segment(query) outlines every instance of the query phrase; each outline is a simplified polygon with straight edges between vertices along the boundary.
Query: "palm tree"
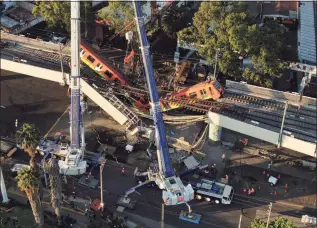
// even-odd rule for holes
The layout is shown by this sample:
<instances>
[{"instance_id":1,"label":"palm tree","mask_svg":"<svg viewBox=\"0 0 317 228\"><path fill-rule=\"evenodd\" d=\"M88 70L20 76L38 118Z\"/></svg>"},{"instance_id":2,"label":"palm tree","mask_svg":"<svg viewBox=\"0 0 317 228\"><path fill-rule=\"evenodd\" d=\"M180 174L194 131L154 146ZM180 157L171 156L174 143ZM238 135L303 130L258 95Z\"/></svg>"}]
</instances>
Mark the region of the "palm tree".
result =
<instances>
[{"instance_id":1,"label":"palm tree","mask_svg":"<svg viewBox=\"0 0 317 228\"><path fill-rule=\"evenodd\" d=\"M41 201L40 196L40 180L38 176L34 171L32 168L25 168L18 173L17 179L18 183L18 187L23 191L25 192L29 200L35 220L36 225L40 228L44 227L44 221L43 210Z\"/></svg>"},{"instance_id":2,"label":"palm tree","mask_svg":"<svg viewBox=\"0 0 317 228\"><path fill-rule=\"evenodd\" d=\"M26 123L25 122L17 133L18 138L21 143L22 147L26 153L28 153L31 158L30 160L30 164L32 175L36 176L35 177L38 181L38 189L36 190L40 200L40 202L43 197L43 187L41 181L41 179L40 168L35 159L36 149L40 142L40 133L38 129L32 124ZM34 207L33 211L33 206L32 208L34 216L39 215L43 217L43 212L41 207ZM37 205L37 202L32 202L33 198L29 198L30 204L33 205L31 204ZM39 211L34 211L36 209Z\"/></svg>"},{"instance_id":3,"label":"palm tree","mask_svg":"<svg viewBox=\"0 0 317 228\"><path fill-rule=\"evenodd\" d=\"M52 157L48 162L48 171L50 179L51 195L51 202L58 220L58 223L59 227L62 223L61 216L62 193L61 182L59 171L59 166L56 158L54 157Z\"/></svg>"},{"instance_id":4,"label":"palm tree","mask_svg":"<svg viewBox=\"0 0 317 228\"><path fill-rule=\"evenodd\" d=\"M35 157L36 147L39 145L40 141L40 133L38 129L32 124L26 123L25 122L17 133L18 134L18 138L21 142L22 147L24 150L24 151L28 153L31 158L30 161L30 165L32 169L38 171L39 168L36 162Z\"/></svg>"}]
</instances>

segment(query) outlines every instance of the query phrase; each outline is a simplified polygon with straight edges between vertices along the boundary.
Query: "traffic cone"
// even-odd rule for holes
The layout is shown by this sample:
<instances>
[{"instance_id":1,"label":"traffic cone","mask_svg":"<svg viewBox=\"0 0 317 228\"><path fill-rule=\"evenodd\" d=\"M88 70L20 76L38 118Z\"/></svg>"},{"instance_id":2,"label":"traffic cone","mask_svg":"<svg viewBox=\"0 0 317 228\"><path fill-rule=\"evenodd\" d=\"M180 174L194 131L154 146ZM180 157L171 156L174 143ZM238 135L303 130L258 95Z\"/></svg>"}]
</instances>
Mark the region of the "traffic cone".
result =
<instances>
[{"instance_id":1,"label":"traffic cone","mask_svg":"<svg viewBox=\"0 0 317 228\"><path fill-rule=\"evenodd\" d=\"M274 196L277 196L278 195L276 190L275 192L274 190Z\"/></svg>"},{"instance_id":2,"label":"traffic cone","mask_svg":"<svg viewBox=\"0 0 317 228\"><path fill-rule=\"evenodd\" d=\"M259 184L258 189L259 190L261 190L261 186Z\"/></svg>"},{"instance_id":3,"label":"traffic cone","mask_svg":"<svg viewBox=\"0 0 317 228\"><path fill-rule=\"evenodd\" d=\"M246 193L246 189L244 187L243 191L245 195Z\"/></svg>"}]
</instances>

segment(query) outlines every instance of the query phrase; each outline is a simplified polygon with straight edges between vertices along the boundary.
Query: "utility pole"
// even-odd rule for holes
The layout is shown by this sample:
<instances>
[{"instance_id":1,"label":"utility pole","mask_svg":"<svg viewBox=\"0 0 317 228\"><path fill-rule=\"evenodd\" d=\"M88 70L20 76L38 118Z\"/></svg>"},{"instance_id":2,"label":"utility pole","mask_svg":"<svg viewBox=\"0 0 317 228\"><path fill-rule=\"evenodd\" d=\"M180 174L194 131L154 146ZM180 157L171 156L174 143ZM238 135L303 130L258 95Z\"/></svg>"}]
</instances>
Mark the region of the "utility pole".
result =
<instances>
[{"instance_id":1,"label":"utility pole","mask_svg":"<svg viewBox=\"0 0 317 228\"><path fill-rule=\"evenodd\" d=\"M17 128L18 130L18 119L16 119L15 122L15 127L16 129L15 134L16 146L19 147L18 144L18 135L17 130L18 132Z\"/></svg>"},{"instance_id":2,"label":"utility pole","mask_svg":"<svg viewBox=\"0 0 317 228\"><path fill-rule=\"evenodd\" d=\"M64 83L65 86L67 84L66 79L63 68L63 63L62 48L60 43L59 46L59 50L60 58L60 62L62 74L63 79Z\"/></svg>"},{"instance_id":3,"label":"utility pole","mask_svg":"<svg viewBox=\"0 0 317 228\"><path fill-rule=\"evenodd\" d=\"M103 190L103 172L104 166L106 161L104 159L101 163L100 168L100 185L101 193L100 191L101 199L101 208L103 212L104 209L104 205Z\"/></svg>"},{"instance_id":4,"label":"utility pole","mask_svg":"<svg viewBox=\"0 0 317 228\"><path fill-rule=\"evenodd\" d=\"M270 221L271 212L272 208L272 203L270 203L269 206L269 208L267 212L268 212L268 217L267 221L266 228L268 228Z\"/></svg>"},{"instance_id":5,"label":"utility pole","mask_svg":"<svg viewBox=\"0 0 317 228\"><path fill-rule=\"evenodd\" d=\"M88 2L84 1L84 5L85 15L85 39L87 39L87 33L88 35L87 26L87 3Z\"/></svg>"},{"instance_id":6,"label":"utility pole","mask_svg":"<svg viewBox=\"0 0 317 228\"><path fill-rule=\"evenodd\" d=\"M282 141L283 132L286 116L288 106L288 102L286 102L285 105L283 116L282 122L279 135L278 142L278 143L277 147L280 148Z\"/></svg>"},{"instance_id":7,"label":"utility pole","mask_svg":"<svg viewBox=\"0 0 317 228\"><path fill-rule=\"evenodd\" d=\"M10 202L9 201L9 200L6 189L4 178L3 177L2 168L0 165L0 176L1 190L3 201L1 202L6 203Z\"/></svg>"},{"instance_id":8,"label":"utility pole","mask_svg":"<svg viewBox=\"0 0 317 228\"><path fill-rule=\"evenodd\" d=\"M242 212L242 208L240 208L241 212L240 213L239 223L238 228L241 228L242 216L243 215Z\"/></svg>"},{"instance_id":9,"label":"utility pole","mask_svg":"<svg viewBox=\"0 0 317 228\"><path fill-rule=\"evenodd\" d=\"M161 228L164 228L164 211L165 213L164 209L165 205L166 204L162 203L161 212Z\"/></svg>"},{"instance_id":10,"label":"utility pole","mask_svg":"<svg viewBox=\"0 0 317 228\"><path fill-rule=\"evenodd\" d=\"M213 75L215 79L216 77L217 63L218 59L218 50L216 50L215 64L214 69L214 74Z\"/></svg>"}]
</instances>

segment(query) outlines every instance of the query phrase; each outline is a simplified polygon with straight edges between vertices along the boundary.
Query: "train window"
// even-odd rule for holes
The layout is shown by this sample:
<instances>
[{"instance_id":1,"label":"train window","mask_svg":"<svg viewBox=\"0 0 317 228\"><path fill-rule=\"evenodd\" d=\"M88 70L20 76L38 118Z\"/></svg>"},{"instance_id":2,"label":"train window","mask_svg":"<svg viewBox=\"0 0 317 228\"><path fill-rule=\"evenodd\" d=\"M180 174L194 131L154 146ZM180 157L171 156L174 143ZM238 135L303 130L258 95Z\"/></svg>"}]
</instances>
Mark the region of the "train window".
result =
<instances>
[{"instance_id":1,"label":"train window","mask_svg":"<svg viewBox=\"0 0 317 228\"><path fill-rule=\"evenodd\" d=\"M99 63L95 66L98 68L102 65Z\"/></svg>"},{"instance_id":2,"label":"train window","mask_svg":"<svg viewBox=\"0 0 317 228\"><path fill-rule=\"evenodd\" d=\"M219 82L217 81L215 81L214 85L218 91L219 90L221 89L221 86Z\"/></svg>"},{"instance_id":3,"label":"train window","mask_svg":"<svg viewBox=\"0 0 317 228\"><path fill-rule=\"evenodd\" d=\"M107 70L103 73L106 73L104 74L108 76L108 78L110 78L114 75L112 73Z\"/></svg>"},{"instance_id":4,"label":"train window","mask_svg":"<svg viewBox=\"0 0 317 228\"><path fill-rule=\"evenodd\" d=\"M183 95L179 98L183 99L186 99L186 95Z\"/></svg>"},{"instance_id":5,"label":"train window","mask_svg":"<svg viewBox=\"0 0 317 228\"><path fill-rule=\"evenodd\" d=\"M89 55L88 54L87 59L92 63L94 63L95 59Z\"/></svg>"},{"instance_id":6,"label":"train window","mask_svg":"<svg viewBox=\"0 0 317 228\"><path fill-rule=\"evenodd\" d=\"M197 95L196 92L193 92L189 94L190 98L194 98L198 96Z\"/></svg>"},{"instance_id":7,"label":"train window","mask_svg":"<svg viewBox=\"0 0 317 228\"><path fill-rule=\"evenodd\" d=\"M212 96L213 92L211 87L208 87L211 94Z\"/></svg>"},{"instance_id":8,"label":"train window","mask_svg":"<svg viewBox=\"0 0 317 228\"><path fill-rule=\"evenodd\" d=\"M206 90L204 89L202 90L200 90L201 95L206 95Z\"/></svg>"}]
</instances>

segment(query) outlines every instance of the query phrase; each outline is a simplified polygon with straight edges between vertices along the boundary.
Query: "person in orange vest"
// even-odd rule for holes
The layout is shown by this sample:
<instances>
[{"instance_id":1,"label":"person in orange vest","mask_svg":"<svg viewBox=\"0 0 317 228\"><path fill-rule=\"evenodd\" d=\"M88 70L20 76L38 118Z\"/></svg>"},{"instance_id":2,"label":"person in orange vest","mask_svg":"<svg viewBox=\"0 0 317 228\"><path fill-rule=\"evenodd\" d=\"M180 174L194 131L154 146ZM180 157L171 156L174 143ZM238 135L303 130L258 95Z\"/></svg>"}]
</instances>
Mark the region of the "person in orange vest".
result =
<instances>
[{"instance_id":1,"label":"person in orange vest","mask_svg":"<svg viewBox=\"0 0 317 228\"><path fill-rule=\"evenodd\" d=\"M251 194L253 195L255 192L254 188L251 189Z\"/></svg>"},{"instance_id":2,"label":"person in orange vest","mask_svg":"<svg viewBox=\"0 0 317 228\"><path fill-rule=\"evenodd\" d=\"M251 190L249 188L248 190L248 196L252 195L251 194Z\"/></svg>"},{"instance_id":3,"label":"person in orange vest","mask_svg":"<svg viewBox=\"0 0 317 228\"><path fill-rule=\"evenodd\" d=\"M246 189L244 187L243 192L245 195L246 193Z\"/></svg>"},{"instance_id":4,"label":"person in orange vest","mask_svg":"<svg viewBox=\"0 0 317 228\"><path fill-rule=\"evenodd\" d=\"M225 175L226 180L230 179L229 178L228 175Z\"/></svg>"},{"instance_id":5,"label":"person in orange vest","mask_svg":"<svg viewBox=\"0 0 317 228\"><path fill-rule=\"evenodd\" d=\"M125 175L125 171L124 166L121 171L123 176Z\"/></svg>"}]
</instances>

